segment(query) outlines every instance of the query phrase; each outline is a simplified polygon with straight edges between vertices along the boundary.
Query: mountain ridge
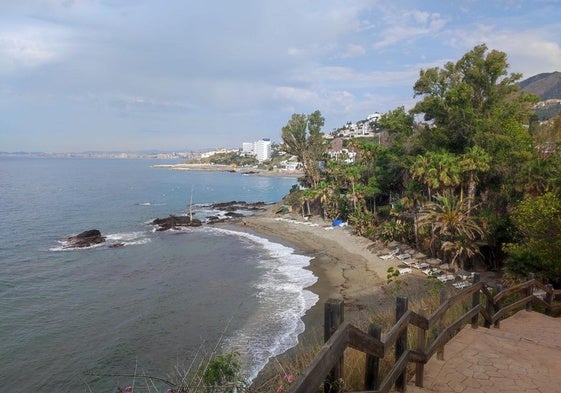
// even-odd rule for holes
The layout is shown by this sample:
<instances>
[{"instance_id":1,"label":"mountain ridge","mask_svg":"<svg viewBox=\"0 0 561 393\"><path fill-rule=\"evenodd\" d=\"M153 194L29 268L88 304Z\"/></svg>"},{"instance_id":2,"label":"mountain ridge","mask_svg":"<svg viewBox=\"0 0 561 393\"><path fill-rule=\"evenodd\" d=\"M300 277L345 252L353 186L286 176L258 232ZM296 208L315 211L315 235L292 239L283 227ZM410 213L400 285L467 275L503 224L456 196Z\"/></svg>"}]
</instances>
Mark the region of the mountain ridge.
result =
<instances>
[{"instance_id":1,"label":"mountain ridge","mask_svg":"<svg viewBox=\"0 0 561 393\"><path fill-rule=\"evenodd\" d=\"M537 95L543 101L554 99L561 99L561 72L557 71L547 73L541 73L528 78L520 82L519 85L523 91Z\"/></svg>"}]
</instances>

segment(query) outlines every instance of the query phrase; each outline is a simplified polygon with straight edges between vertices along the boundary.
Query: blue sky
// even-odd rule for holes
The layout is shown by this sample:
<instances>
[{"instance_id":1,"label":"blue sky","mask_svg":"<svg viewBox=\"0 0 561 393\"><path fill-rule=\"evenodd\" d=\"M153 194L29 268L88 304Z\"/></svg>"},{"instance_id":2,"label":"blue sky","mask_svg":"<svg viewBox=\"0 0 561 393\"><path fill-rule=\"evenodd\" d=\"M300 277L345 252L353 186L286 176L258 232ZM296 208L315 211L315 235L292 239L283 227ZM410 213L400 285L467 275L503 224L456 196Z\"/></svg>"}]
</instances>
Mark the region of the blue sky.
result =
<instances>
[{"instance_id":1,"label":"blue sky","mask_svg":"<svg viewBox=\"0 0 561 393\"><path fill-rule=\"evenodd\" d=\"M325 132L375 112L382 113L402 105L409 109L414 103L412 87L421 70L457 60L480 42L508 54L511 72L521 72L526 78L542 72L561 71L561 0L414 1L320 0L204 0L0 0L0 151L36 151L55 152L95 150L132 150L153 149L181 151L240 146L242 142L266 138L280 141L280 131L293 113L310 113L318 108L326 119Z\"/></svg>"}]
</instances>

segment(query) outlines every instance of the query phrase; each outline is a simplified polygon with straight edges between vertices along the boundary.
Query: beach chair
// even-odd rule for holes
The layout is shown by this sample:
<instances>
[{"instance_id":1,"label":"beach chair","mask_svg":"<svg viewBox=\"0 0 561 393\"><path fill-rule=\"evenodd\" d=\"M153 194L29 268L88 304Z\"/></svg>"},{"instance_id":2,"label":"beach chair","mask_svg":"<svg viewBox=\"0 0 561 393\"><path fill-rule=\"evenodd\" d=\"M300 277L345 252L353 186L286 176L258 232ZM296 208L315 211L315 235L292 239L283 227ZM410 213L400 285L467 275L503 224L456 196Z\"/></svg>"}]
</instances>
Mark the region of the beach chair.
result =
<instances>
[{"instance_id":1,"label":"beach chair","mask_svg":"<svg viewBox=\"0 0 561 393\"><path fill-rule=\"evenodd\" d=\"M405 274L412 273L412 269L408 267L404 267L402 268L398 268L399 273L401 274Z\"/></svg>"},{"instance_id":2,"label":"beach chair","mask_svg":"<svg viewBox=\"0 0 561 393\"><path fill-rule=\"evenodd\" d=\"M388 254L384 255L381 255L380 258L386 260L393 258L394 256L400 252L399 248L396 248Z\"/></svg>"},{"instance_id":3,"label":"beach chair","mask_svg":"<svg viewBox=\"0 0 561 393\"><path fill-rule=\"evenodd\" d=\"M430 276L435 276L442 272L441 271L441 270L436 268L431 267L427 268L422 270L422 271L425 275Z\"/></svg>"},{"instance_id":4,"label":"beach chair","mask_svg":"<svg viewBox=\"0 0 561 393\"><path fill-rule=\"evenodd\" d=\"M459 289L462 289L468 287L472 285L469 281L461 281L459 282L451 284L456 288Z\"/></svg>"},{"instance_id":5,"label":"beach chair","mask_svg":"<svg viewBox=\"0 0 561 393\"><path fill-rule=\"evenodd\" d=\"M405 254L401 254L397 255L397 258L401 260L409 259L412 256L408 253L403 253Z\"/></svg>"},{"instance_id":6,"label":"beach chair","mask_svg":"<svg viewBox=\"0 0 561 393\"><path fill-rule=\"evenodd\" d=\"M442 282L445 283L449 281L451 281L455 280L455 276L451 274L443 274L439 276L438 275L437 279Z\"/></svg>"}]
</instances>

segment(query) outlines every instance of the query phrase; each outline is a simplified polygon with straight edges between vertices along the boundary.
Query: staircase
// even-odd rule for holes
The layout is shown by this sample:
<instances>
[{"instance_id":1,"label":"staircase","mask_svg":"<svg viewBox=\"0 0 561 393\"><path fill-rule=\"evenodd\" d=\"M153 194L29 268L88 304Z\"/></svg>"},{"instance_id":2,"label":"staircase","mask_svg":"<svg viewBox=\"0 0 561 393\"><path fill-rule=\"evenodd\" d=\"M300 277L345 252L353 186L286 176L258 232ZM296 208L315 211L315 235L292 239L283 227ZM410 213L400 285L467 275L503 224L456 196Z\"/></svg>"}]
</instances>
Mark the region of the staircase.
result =
<instances>
[{"instance_id":1,"label":"staircase","mask_svg":"<svg viewBox=\"0 0 561 393\"><path fill-rule=\"evenodd\" d=\"M516 393L547 393L561 391L561 318L552 318L539 313L522 310L501 322L500 329L490 328L471 329L468 325L445 346L445 361L440 361L433 357L425 367L424 388L417 388L413 382L408 384L407 391L417 393L499 393L503 392Z\"/></svg>"}]
</instances>

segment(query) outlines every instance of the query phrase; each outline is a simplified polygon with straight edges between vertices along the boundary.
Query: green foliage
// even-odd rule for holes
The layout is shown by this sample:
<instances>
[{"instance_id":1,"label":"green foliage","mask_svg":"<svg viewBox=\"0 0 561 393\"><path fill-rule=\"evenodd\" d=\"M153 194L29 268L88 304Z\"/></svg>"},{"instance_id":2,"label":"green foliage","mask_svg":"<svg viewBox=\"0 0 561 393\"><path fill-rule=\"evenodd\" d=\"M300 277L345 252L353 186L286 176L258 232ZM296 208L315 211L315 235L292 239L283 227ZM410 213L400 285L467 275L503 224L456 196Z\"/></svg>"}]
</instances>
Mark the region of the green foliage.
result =
<instances>
[{"instance_id":1,"label":"green foliage","mask_svg":"<svg viewBox=\"0 0 561 393\"><path fill-rule=\"evenodd\" d=\"M404 287L406 287L410 284L406 281L400 278L401 276L399 271L398 268L392 266L387 269L387 277L386 275L387 280L387 284L389 287L392 283L393 284L395 291L398 292Z\"/></svg>"},{"instance_id":2,"label":"green foliage","mask_svg":"<svg viewBox=\"0 0 561 393\"><path fill-rule=\"evenodd\" d=\"M378 235L379 238L385 241L403 241L407 236L408 228L400 219L393 218L380 227Z\"/></svg>"},{"instance_id":3,"label":"green foliage","mask_svg":"<svg viewBox=\"0 0 561 393\"><path fill-rule=\"evenodd\" d=\"M318 110L310 115L294 115L282 132L284 150L299 157L308 167L303 183L311 187L307 201L320 205L323 218L341 218L347 220L358 234L371 237L375 229L380 239L414 243L419 249L458 265L471 263L482 248L490 266L495 270L504 256L503 244L510 243L510 268L514 271L548 269L548 264L538 263L534 252L529 251L526 237L512 231L511 212L518 201L528 195L536 197L548 192L561 196L561 155L557 148L561 141L561 116L545 124L539 124L532 110L536 97L520 91L518 83L522 75L508 72L507 55L503 52L489 49L484 45L478 45L463 55L458 61L421 71L414 87L415 96L421 98L409 113L400 107L383 114L378 124L384 131L383 137L374 139L351 138L345 141L345 147L356 154L354 162L328 161L322 171L315 164L325 159L325 144L321 138L323 119ZM422 114L428 123L414 124L414 114Z\"/></svg>"},{"instance_id":4,"label":"green foliage","mask_svg":"<svg viewBox=\"0 0 561 393\"><path fill-rule=\"evenodd\" d=\"M320 111L316 111L309 115L301 114L293 114L287 125L282 128L281 135L283 142L281 149L287 153L296 156L303 166L305 174L304 182L314 187L319 183L321 175L320 170L320 163L324 158L327 149L327 145L324 139L321 130L324 124L324 119L321 115Z\"/></svg>"},{"instance_id":5,"label":"green foliage","mask_svg":"<svg viewBox=\"0 0 561 393\"><path fill-rule=\"evenodd\" d=\"M349 215L348 219L354 230L356 234L361 236L370 237L373 233L375 229L374 220L374 214L366 209L360 204L359 207L353 210Z\"/></svg>"},{"instance_id":6,"label":"green foliage","mask_svg":"<svg viewBox=\"0 0 561 393\"><path fill-rule=\"evenodd\" d=\"M223 355L216 356L214 359L210 360L204 373L202 379L205 386L205 391L209 393L214 392L232 393L237 391L246 386L245 380L240 373L241 367L238 358L238 354L234 352Z\"/></svg>"},{"instance_id":7,"label":"green foliage","mask_svg":"<svg viewBox=\"0 0 561 393\"><path fill-rule=\"evenodd\" d=\"M448 62L441 68L436 67L420 71L420 77L414 85L415 96L423 96L422 100L416 104L412 112L424 114L425 120L432 121L437 132L427 129L424 136L430 150L441 148L457 153L462 153L465 149L478 143L492 155L496 152L488 147L484 137L503 136L513 139L508 141L508 147L517 144L522 147L520 138L512 138L518 134L523 134L523 122L528 120L531 113L530 103L536 102L536 98L523 94L515 95L519 89L518 82L521 78L521 74L507 74L507 55L503 52L493 50L488 52L486 45L478 45L467 53L456 63ZM496 150L501 150L501 146L495 145Z\"/></svg>"},{"instance_id":8,"label":"green foliage","mask_svg":"<svg viewBox=\"0 0 561 393\"><path fill-rule=\"evenodd\" d=\"M236 152L231 152L227 153L218 153L208 158L209 163L225 165L231 165L233 164L239 166L253 166L258 164L258 160L252 156L241 156Z\"/></svg>"},{"instance_id":9,"label":"green foliage","mask_svg":"<svg viewBox=\"0 0 561 393\"><path fill-rule=\"evenodd\" d=\"M527 197L516 206L512 213L511 217L514 223L519 239L518 243L512 243L508 245L507 250L510 256L507 266L508 270L521 275L526 275L531 272L542 278L546 278L558 284L561 280L561 242L561 197L547 192L545 195L536 197Z\"/></svg>"},{"instance_id":10,"label":"green foliage","mask_svg":"<svg viewBox=\"0 0 561 393\"><path fill-rule=\"evenodd\" d=\"M468 199L461 199L452 193L448 192L441 195L436 195L436 202L430 203L423 207L418 223L420 227L431 227L433 241L438 241L444 256L451 256L450 264L456 264L461 267L465 262L479 252L479 250L476 242L485 237L484 225L478 217L471 215L472 209L468 203Z\"/></svg>"},{"instance_id":11,"label":"green foliage","mask_svg":"<svg viewBox=\"0 0 561 393\"><path fill-rule=\"evenodd\" d=\"M391 134L402 134L406 136L411 136L412 134L414 123L414 117L406 112L403 106L401 106L396 109L388 112L382 115L378 123L381 128L386 130Z\"/></svg>"}]
</instances>

